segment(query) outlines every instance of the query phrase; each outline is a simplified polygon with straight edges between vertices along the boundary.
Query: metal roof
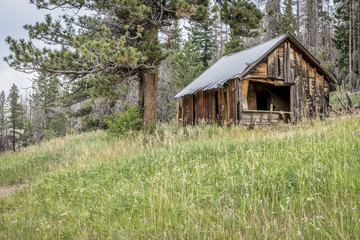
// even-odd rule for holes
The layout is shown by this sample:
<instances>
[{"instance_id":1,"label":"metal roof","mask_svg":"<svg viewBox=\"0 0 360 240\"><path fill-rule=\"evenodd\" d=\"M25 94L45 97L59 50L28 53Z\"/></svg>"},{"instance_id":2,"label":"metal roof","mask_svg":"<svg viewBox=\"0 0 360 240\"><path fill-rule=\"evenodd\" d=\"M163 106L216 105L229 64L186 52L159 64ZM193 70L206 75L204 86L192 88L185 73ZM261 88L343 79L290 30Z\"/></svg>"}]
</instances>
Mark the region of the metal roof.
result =
<instances>
[{"instance_id":1,"label":"metal roof","mask_svg":"<svg viewBox=\"0 0 360 240\"><path fill-rule=\"evenodd\" d=\"M230 55L226 55L221 58L209 68L193 81L189 84L176 95L175 98L180 98L186 95L195 93L199 91L203 91L221 87L229 80L242 73L246 70L248 66L263 56L271 49L287 37L287 34L283 34L283 35L256 46L250 48Z\"/></svg>"},{"instance_id":2,"label":"metal roof","mask_svg":"<svg viewBox=\"0 0 360 240\"><path fill-rule=\"evenodd\" d=\"M283 41L287 38L297 45L319 68L328 78L331 82L336 83L336 81L333 76L326 71L320 64L318 60L307 51L296 39L296 38L289 34L283 34L283 35L245 50L232 54L224 56L220 59L193 81L189 84L176 95L175 98L180 98L186 95L198 92L222 87L227 81L236 77L240 77L240 78L256 65L262 58L266 56L278 46Z\"/></svg>"}]
</instances>

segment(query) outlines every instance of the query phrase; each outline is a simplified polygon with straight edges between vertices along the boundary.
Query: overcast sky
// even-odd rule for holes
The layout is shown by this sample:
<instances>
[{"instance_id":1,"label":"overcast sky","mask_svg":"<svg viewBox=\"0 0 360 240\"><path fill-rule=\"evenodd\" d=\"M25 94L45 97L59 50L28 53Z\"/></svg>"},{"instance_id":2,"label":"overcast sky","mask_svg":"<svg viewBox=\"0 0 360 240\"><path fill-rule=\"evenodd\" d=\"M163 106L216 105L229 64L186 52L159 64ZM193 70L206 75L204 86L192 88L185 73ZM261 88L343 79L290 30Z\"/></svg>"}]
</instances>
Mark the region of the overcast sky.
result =
<instances>
[{"instance_id":1,"label":"overcast sky","mask_svg":"<svg viewBox=\"0 0 360 240\"><path fill-rule=\"evenodd\" d=\"M12 84L16 84L19 88L22 93L26 93L25 92L24 88L27 88L31 86L31 82L27 79L31 78L31 75L26 74L16 71L9 67L7 63L3 61L3 57L9 55L9 48L5 41L6 37L10 36L16 39L24 38L27 39L27 32L22 28L26 24L33 24L37 21L43 21L45 14L48 14L50 12L43 10L37 10L35 6L29 3L29 0L0 0L0 91L4 90L7 95Z\"/></svg>"}]
</instances>

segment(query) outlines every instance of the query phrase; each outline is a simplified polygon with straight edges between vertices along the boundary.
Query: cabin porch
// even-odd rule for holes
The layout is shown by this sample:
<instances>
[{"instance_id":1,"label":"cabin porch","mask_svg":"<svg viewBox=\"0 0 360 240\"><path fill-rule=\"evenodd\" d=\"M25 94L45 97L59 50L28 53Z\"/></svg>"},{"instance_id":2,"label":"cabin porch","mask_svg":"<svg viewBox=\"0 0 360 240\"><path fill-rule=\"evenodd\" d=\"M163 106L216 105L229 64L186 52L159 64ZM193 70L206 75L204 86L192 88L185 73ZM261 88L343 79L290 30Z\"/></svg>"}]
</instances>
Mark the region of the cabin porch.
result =
<instances>
[{"instance_id":1,"label":"cabin porch","mask_svg":"<svg viewBox=\"0 0 360 240\"><path fill-rule=\"evenodd\" d=\"M286 84L282 81L266 79L267 80L250 79L248 80L242 80L241 98L242 108L240 116L240 124L245 125L268 125L285 122L286 123L291 121L291 88L292 84Z\"/></svg>"}]
</instances>

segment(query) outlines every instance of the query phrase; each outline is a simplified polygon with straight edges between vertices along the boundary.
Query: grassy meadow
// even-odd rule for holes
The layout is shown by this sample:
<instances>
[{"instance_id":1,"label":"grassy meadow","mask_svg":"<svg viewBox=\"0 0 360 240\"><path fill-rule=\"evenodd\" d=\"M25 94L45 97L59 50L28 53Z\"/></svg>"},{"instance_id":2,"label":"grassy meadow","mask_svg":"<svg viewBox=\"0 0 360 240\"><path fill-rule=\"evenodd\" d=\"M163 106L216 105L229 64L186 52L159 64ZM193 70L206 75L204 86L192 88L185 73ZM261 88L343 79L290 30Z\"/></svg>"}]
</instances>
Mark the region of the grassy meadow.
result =
<instances>
[{"instance_id":1,"label":"grassy meadow","mask_svg":"<svg viewBox=\"0 0 360 240\"><path fill-rule=\"evenodd\" d=\"M152 136L141 134L124 139L106 138L105 133L101 131L68 136L60 139L55 139L27 148L16 154L8 153L0 156L0 186L19 185L18 189L6 198L0 198L0 239L360 239L360 131L360 116L353 116L331 121L314 121L300 124L251 130L237 126L221 128L217 126L203 125L185 128L171 125L159 126Z\"/></svg>"}]
</instances>

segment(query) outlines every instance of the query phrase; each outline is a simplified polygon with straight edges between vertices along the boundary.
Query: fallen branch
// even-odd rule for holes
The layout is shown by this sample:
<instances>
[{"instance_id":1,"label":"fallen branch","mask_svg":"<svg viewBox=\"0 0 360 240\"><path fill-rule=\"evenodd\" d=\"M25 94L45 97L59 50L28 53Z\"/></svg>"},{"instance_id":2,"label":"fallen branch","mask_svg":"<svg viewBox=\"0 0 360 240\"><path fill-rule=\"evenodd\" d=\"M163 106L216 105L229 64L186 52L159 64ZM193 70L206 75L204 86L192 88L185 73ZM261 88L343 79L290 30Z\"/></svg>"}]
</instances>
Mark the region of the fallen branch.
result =
<instances>
[{"instance_id":1,"label":"fallen branch","mask_svg":"<svg viewBox=\"0 0 360 240\"><path fill-rule=\"evenodd\" d=\"M348 102L349 107L352 108L353 106L352 100L351 99L349 95L349 92L347 92L346 95Z\"/></svg>"},{"instance_id":2,"label":"fallen branch","mask_svg":"<svg viewBox=\"0 0 360 240\"><path fill-rule=\"evenodd\" d=\"M346 107L340 98L337 92L336 95L336 96L339 102L342 106L343 108L347 108Z\"/></svg>"}]
</instances>

